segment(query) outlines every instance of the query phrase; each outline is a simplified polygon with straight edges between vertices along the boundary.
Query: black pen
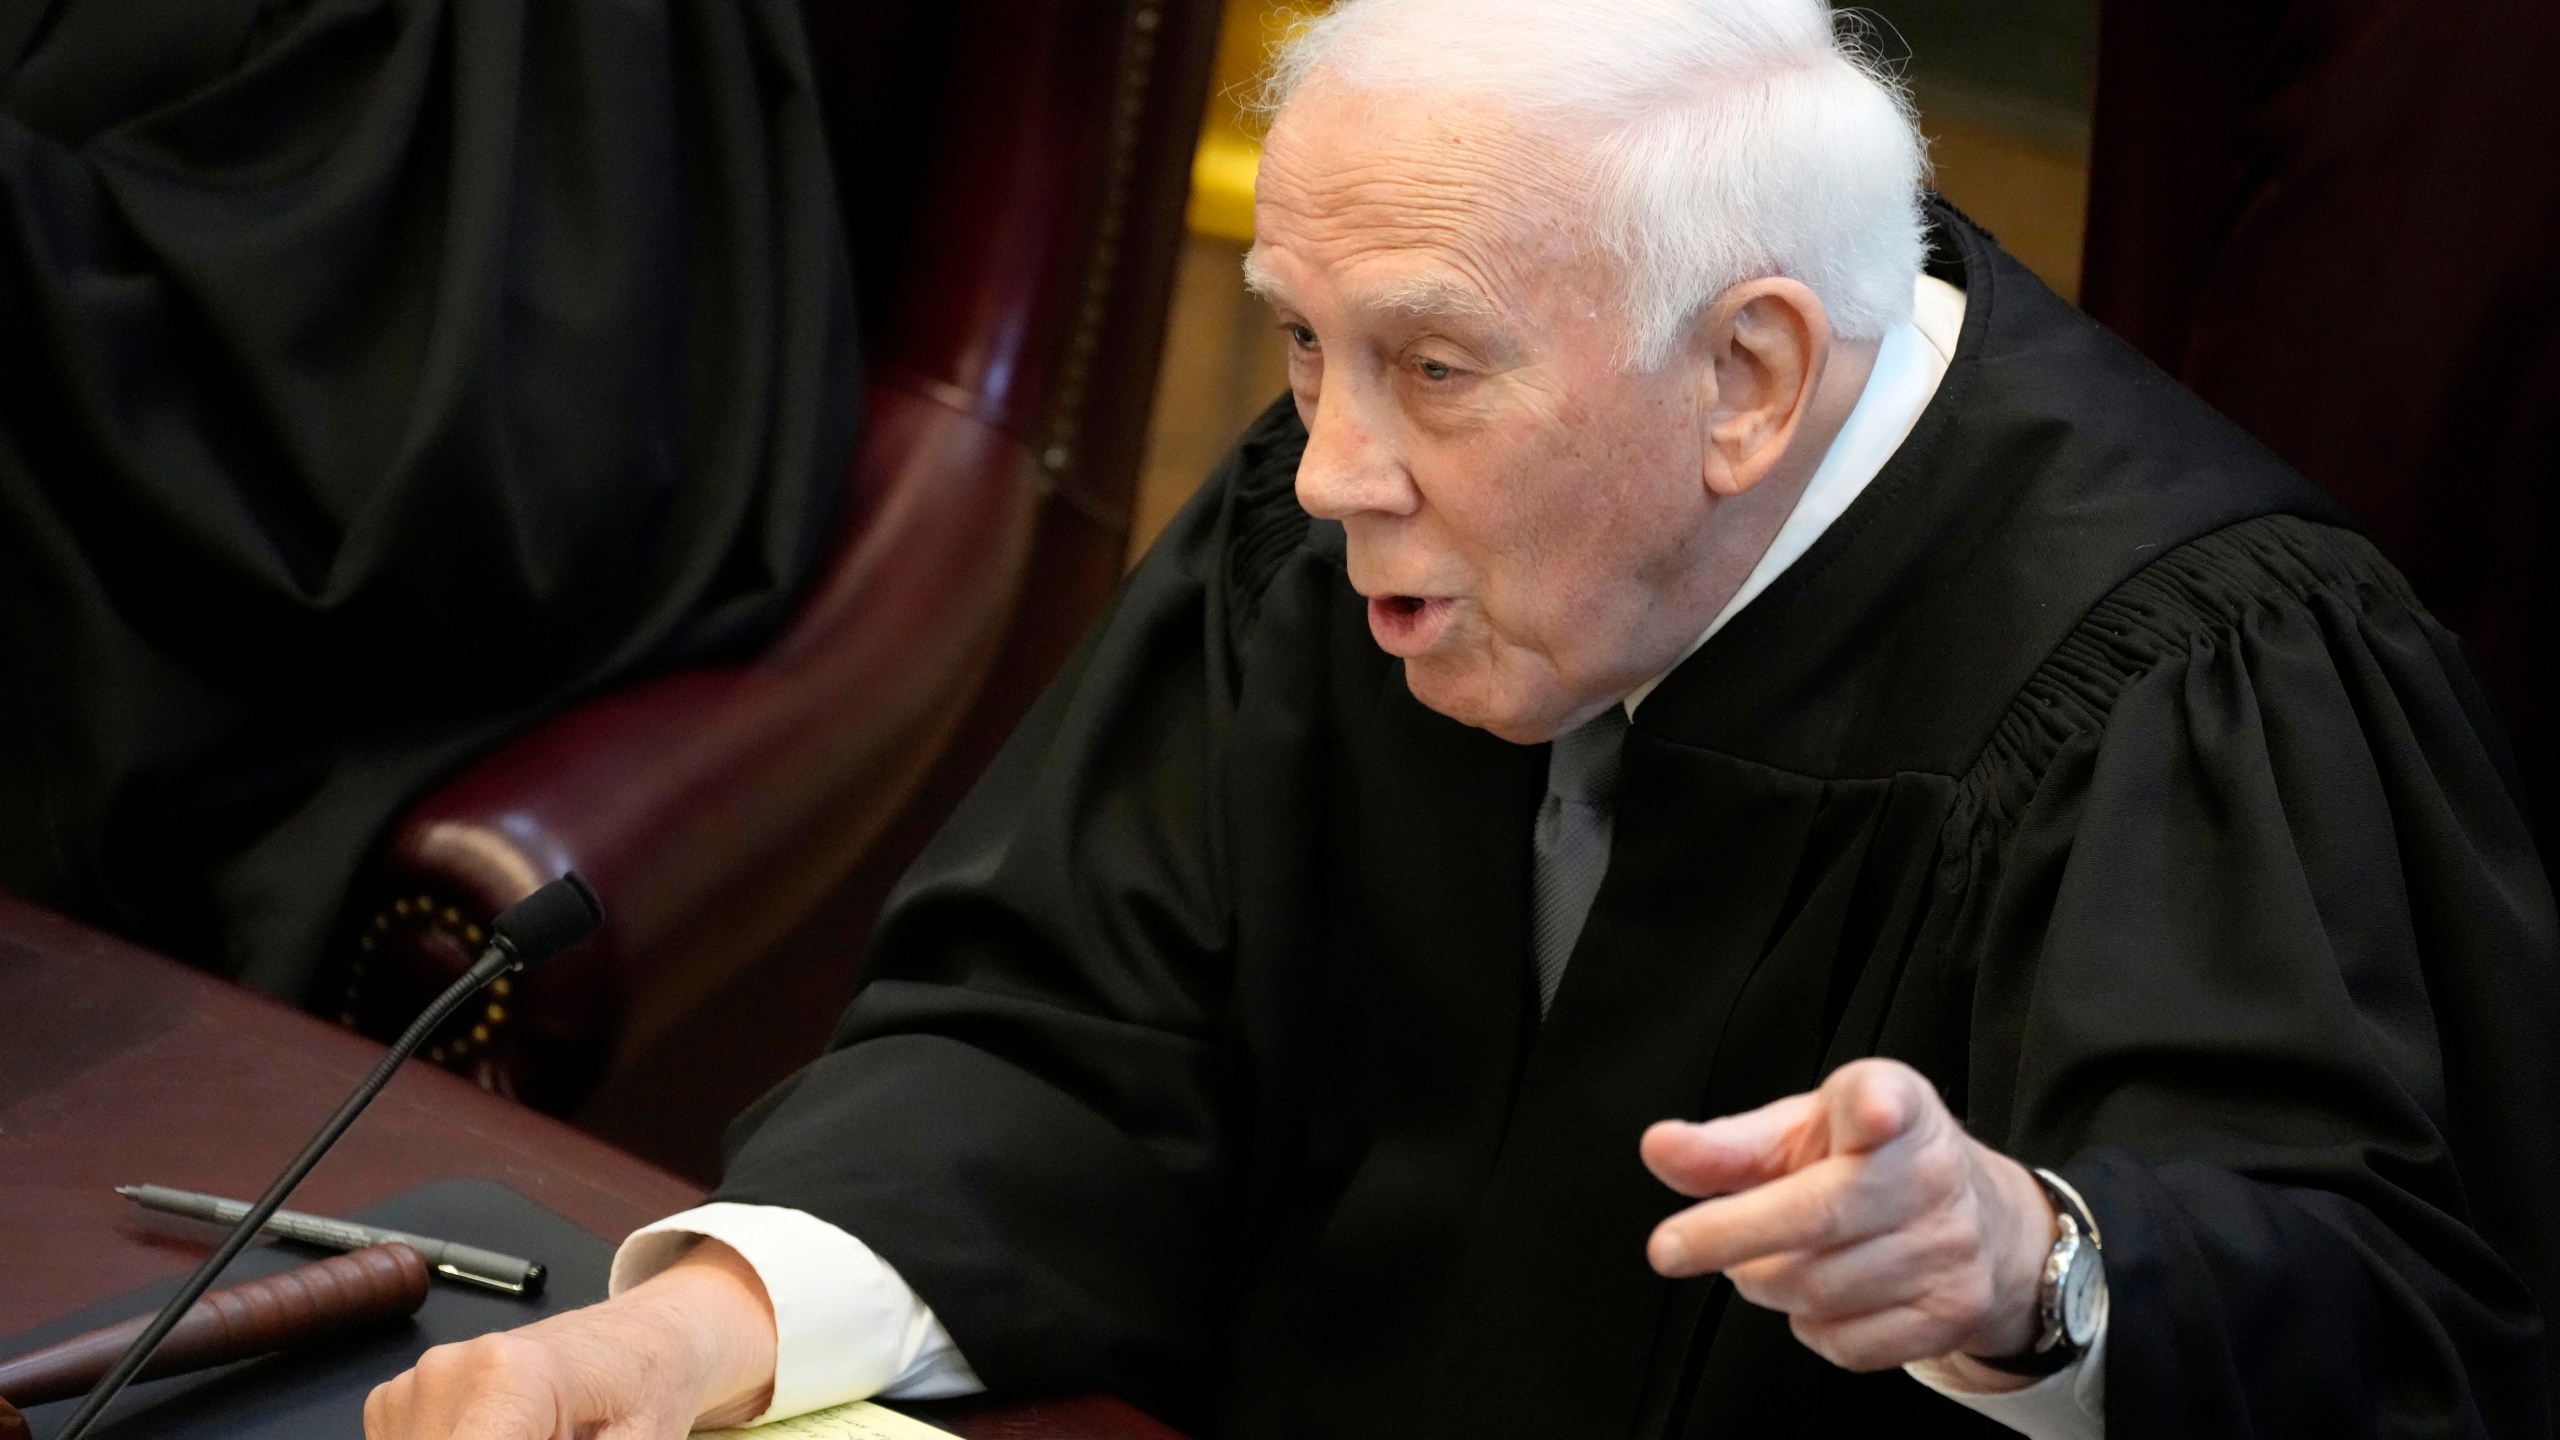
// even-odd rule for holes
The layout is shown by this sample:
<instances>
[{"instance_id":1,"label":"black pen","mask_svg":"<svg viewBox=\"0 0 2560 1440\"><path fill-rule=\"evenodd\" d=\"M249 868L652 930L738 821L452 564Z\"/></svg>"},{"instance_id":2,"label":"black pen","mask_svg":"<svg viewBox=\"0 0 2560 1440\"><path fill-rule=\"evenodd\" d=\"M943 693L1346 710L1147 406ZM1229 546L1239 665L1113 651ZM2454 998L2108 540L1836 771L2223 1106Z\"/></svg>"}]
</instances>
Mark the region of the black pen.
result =
<instances>
[{"instance_id":1,"label":"black pen","mask_svg":"<svg viewBox=\"0 0 2560 1440\"><path fill-rule=\"evenodd\" d=\"M263 1227L264 1234L339 1251L350 1251L397 1240L420 1253L432 1272L460 1282L524 1298L539 1295L547 1273L541 1264L453 1242L281 1209ZM241 1201L153 1185L119 1186L116 1191L149 1209L227 1225L236 1224L250 1207Z\"/></svg>"}]
</instances>

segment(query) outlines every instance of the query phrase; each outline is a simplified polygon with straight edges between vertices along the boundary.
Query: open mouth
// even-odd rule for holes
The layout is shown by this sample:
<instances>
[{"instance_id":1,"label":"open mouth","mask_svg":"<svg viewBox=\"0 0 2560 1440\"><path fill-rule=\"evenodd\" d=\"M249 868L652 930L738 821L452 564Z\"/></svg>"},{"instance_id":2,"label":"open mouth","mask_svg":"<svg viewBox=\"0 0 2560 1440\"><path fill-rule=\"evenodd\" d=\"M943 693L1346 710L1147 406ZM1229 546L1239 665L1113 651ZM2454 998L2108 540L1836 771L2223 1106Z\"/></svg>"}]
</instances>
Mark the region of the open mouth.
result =
<instances>
[{"instance_id":1,"label":"open mouth","mask_svg":"<svg viewBox=\"0 0 2560 1440\"><path fill-rule=\"evenodd\" d=\"M1452 603L1448 598L1388 594L1369 599L1368 616L1374 640L1388 653L1407 658L1431 648L1448 626Z\"/></svg>"}]
</instances>

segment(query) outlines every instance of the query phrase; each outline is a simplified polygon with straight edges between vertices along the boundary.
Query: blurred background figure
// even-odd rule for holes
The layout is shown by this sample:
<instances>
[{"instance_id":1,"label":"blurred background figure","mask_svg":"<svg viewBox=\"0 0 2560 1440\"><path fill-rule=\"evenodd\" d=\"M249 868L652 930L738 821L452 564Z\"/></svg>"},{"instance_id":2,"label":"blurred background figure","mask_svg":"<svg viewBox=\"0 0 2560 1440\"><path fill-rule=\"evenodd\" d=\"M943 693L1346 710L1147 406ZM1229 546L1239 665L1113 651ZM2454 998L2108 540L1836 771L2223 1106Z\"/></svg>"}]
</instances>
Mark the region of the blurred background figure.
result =
<instances>
[{"instance_id":1,"label":"blurred background figure","mask_svg":"<svg viewBox=\"0 0 2560 1440\"><path fill-rule=\"evenodd\" d=\"M11 0L0 8L0 731L0 883L97 924L290 997L309 988L355 868L402 801L538 714L623 676L739 651L780 622L825 539L856 416L855 307L797 5L415 0L134 4L121 0Z\"/></svg>"}]
</instances>

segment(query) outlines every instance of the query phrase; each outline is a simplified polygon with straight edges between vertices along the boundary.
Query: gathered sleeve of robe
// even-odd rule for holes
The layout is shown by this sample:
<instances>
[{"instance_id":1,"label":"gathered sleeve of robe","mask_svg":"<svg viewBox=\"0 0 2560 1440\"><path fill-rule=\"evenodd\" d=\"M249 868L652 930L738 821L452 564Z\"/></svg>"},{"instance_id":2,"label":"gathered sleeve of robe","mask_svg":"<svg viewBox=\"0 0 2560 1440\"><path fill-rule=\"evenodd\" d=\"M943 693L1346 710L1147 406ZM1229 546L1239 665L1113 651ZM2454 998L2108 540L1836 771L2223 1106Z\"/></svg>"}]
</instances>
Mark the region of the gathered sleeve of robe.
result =
<instances>
[{"instance_id":1,"label":"gathered sleeve of robe","mask_svg":"<svg viewBox=\"0 0 2560 1440\"><path fill-rule=\"evenodd\" d=\"M2458 647L2360 540L2293 520L2264 520L2206 538L2158 562L2101 604L2023 694L1968 794L1989 821L1967 863L1980 933L1968 1080L1975 1133L2025 1160L2063 1165L2099 1218L2112 1297L2107 1404L2110 1436L2548 1434L2549 1378L2537 1309L2552 1314L2560 1129L2560 995L2551 900L2486 703Z\"/></svg>"}]
</instances>

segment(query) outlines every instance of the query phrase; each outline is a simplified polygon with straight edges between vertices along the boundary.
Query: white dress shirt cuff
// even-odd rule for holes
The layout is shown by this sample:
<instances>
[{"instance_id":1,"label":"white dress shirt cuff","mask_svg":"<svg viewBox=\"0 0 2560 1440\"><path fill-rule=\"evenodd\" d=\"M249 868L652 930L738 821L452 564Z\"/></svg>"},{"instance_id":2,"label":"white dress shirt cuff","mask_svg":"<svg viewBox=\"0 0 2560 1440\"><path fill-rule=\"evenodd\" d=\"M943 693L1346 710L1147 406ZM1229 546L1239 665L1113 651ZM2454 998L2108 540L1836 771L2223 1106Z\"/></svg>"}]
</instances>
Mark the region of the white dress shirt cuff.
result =
<instances>
[{"instance_id":1,"label":"white dress shirt cuff","mask_svg":"<svg viewBox=\"0 0 2560 1440\"><path fill-rule=\"evenodd\" d=\"M673 1265L700 1238L718 1239L740 1254L757 1273L774 1307L778 1339L772 1402L750 1424L760 1424L863 1398L927 1399L979 1393L984 1387L937 1318L889 1264L854 1236L810 1214L790 1208L717 1202L678 1214L637 1230L620 1245L610 1270L609 1293L618 1294Z\"/></svg>"},{"instance_id":2,"label":"white dress shirt cuff","mask_svg":"<svg viewBox=\"0 0 2560 1440\"><path fill-rule=\"evenodd\" d=\"M2104 1352L2107 1336L2107 1311L2102 1298L2099 1326L2088 1349L2070 1365L2021 1389L2003 1392L1968 1391L1957 1384L1950 1369L1930 1360L1906 1365L1906 1372L1936 1392L2034 1440L2104 1440Z\"/></svg>"}]
</instances>

